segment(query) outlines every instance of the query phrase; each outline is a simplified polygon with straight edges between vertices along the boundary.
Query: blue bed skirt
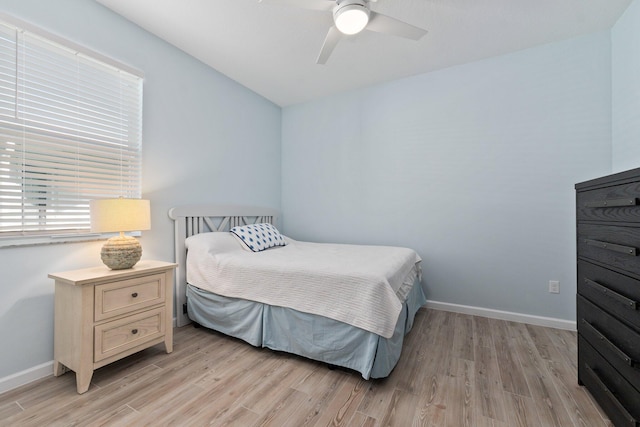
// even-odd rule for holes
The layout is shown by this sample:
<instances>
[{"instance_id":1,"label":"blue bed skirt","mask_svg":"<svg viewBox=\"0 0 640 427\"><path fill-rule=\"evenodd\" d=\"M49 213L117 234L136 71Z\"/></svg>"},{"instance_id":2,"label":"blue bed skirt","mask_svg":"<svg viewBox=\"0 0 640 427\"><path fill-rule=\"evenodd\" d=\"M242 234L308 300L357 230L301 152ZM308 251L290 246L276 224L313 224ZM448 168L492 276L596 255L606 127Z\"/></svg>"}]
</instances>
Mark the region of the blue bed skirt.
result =
<instances>
[{"instance_id":1,"label":"blue bed skirt","mask_svg":"<svg viewBox=\"0 0 640 427\"><path fill-rule=\"evenodd\" d=\"M378 335L344 323L324 317L301 312L291 309L217 295L190 285L187 286L187 312L190 319L203 326L243 340L254 346L287 352L330 364L359 371L364 379L388 377L400 358L404 336L411 330L416 313L426 302L426 297L420 282L416 282L403 305L394 333L391 338L384 338Z\"/></svg>"}]
</instances>

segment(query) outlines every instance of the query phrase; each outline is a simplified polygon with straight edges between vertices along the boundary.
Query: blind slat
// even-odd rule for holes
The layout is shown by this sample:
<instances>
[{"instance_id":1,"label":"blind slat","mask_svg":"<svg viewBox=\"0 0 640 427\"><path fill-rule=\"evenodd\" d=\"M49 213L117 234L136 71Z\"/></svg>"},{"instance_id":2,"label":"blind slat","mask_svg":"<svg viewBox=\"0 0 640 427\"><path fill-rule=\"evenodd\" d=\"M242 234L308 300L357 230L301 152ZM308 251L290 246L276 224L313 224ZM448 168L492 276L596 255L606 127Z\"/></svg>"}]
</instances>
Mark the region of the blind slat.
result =
<instances>
[{"instance_id":1,"label":"blind slat","mask_svg":"<svg viewBox=\"0 0 640 427\"><path fill-rule=\"evenodd\" d=\"M0 238L22 236L48 236L52 234L86 232L89 228L89 201L96 198L124 197L139 198L141 191L142 78L33 32L25 30L6 22L0 22Z\"/></svg>"}]
</instances>

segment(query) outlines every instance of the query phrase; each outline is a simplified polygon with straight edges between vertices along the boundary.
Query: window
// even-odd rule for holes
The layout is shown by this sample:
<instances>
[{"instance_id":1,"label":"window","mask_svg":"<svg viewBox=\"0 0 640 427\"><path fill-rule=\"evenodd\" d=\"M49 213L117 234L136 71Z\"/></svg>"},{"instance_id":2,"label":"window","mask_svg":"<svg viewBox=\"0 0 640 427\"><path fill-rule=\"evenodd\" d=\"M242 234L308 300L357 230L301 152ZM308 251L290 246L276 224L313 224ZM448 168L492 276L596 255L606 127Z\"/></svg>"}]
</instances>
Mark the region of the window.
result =
<instances>
[{"instance_id":1,"label":"window","mask_svg":"<svg viewBox=\"0 0 640 427\"><path fill-rule=\"evenodd\" d=\"M88 234L90 229L89 204L90 199L116 197L137 198L141 197L141 164L142 78L140 74L108 59L21 23L17 26L0 19L0 245L49 242Z\"/></svg>"}]
</instances>

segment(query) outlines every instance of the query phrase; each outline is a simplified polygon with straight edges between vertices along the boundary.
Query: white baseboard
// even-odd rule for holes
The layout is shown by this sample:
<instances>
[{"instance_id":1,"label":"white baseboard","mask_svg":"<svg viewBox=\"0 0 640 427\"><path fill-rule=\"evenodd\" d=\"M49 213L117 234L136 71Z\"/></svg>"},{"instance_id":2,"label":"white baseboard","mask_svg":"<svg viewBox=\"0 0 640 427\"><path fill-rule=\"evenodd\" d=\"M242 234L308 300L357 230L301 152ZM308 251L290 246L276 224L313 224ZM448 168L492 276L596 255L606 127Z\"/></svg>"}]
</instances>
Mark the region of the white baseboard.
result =
<instances>
[{"instance_id":1,"label":"white baseboard","mask_svg":"<svg viewBox=\"0 0 640 427\"><path fill-rule=\"evenodd\" d=\"M53 375L53 361L50 361L36 366L0 379L0 394L10 390L47 376Z\"/></svg>"},{"instance_id":2,"label":"white baseboard","mask_svg":"<svg viewBox=\"0 0 640 427\"><path fill-rule=\"evenodd\" d=\"M510 321L567 330L576 331L577 327L576 322L562 319L552 318L519 313L490 309L479 307L461 305L428 300L425 307L439 310L479 316L490 318Z\"/></svg>"}]
</instances>

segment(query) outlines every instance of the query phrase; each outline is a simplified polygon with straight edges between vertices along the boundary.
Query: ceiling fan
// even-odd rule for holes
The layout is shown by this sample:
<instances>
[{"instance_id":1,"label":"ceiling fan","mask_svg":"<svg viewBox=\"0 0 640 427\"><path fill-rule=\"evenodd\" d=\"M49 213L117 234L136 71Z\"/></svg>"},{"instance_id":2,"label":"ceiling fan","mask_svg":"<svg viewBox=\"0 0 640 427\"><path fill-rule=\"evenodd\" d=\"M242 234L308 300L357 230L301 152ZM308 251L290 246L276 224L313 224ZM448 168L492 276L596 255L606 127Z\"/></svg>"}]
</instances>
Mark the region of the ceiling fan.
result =
<instances>
[{"instance_id":1,"label":"ceiling fan","mask_svg":"<svg viewBox=\"0 0 640 427\"><path fill-rule=\"evenodd\" d=\"M377 12L371 10L370 3L378 0L258 0L262 3L281 4L301 8L322 11L332 11L334 23L328 32L316 61L317 64L325 64L335 47L342 37L356 34L365 29L371 31L394 35L414 40L418 40L428 32L426 30Z\"/></svg>"}]
</instances>

